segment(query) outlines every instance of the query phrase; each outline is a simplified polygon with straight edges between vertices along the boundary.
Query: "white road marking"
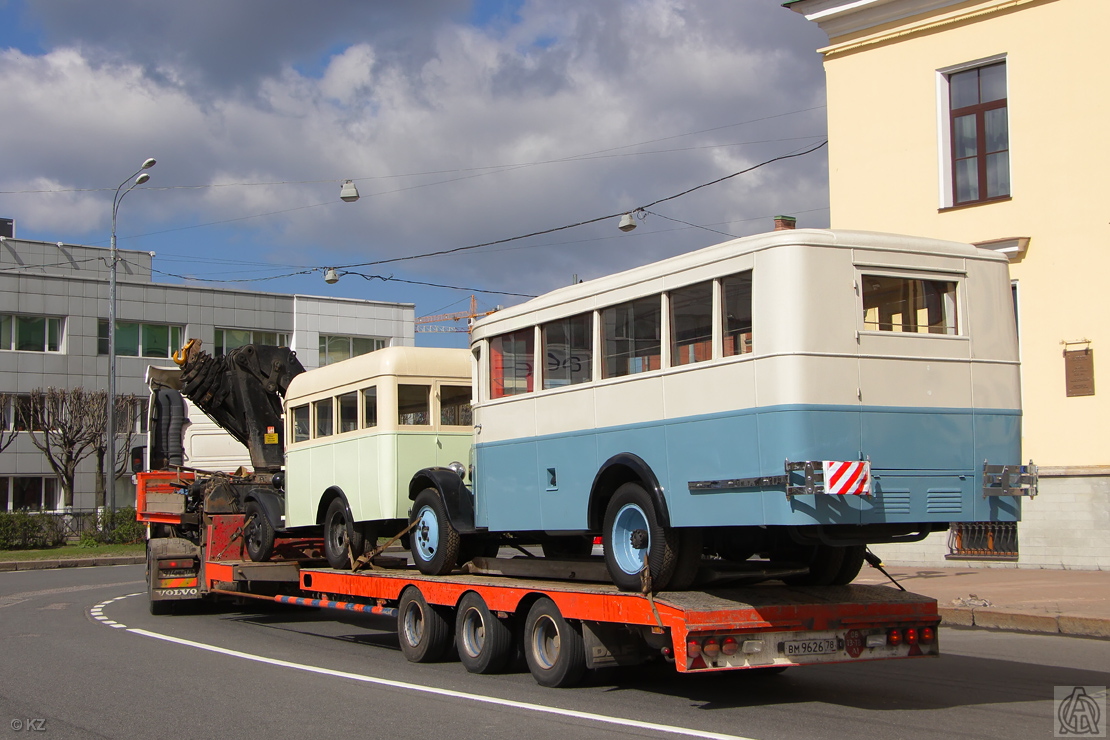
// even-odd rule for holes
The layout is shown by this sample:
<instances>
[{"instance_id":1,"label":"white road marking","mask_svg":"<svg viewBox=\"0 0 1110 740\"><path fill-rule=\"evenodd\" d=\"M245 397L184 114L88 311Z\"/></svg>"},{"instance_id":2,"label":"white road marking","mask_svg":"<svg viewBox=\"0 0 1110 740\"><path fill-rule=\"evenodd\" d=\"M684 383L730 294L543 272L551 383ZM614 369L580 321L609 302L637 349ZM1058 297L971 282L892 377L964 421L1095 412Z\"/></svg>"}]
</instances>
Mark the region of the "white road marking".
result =
<instances>
[{"instance_id":1,"label":"white road marking","mask_svg":"<svg viewBox=\"0 0 1110 740\"><path fill-rule=\"evenodd\" d=\"M414 691L461 700L565 717L662 733L715 740L753 740L746 737L642 721L480 695L358 674L261 656L137 628L129 628L123 624L106 619L101 622L117 629L126 629L129 633L236 658L322 675L346 679L403 690ZM103 602L92 608L101 609L112 601L144 594L136 593Z\"/></svg>"}]
</instances>

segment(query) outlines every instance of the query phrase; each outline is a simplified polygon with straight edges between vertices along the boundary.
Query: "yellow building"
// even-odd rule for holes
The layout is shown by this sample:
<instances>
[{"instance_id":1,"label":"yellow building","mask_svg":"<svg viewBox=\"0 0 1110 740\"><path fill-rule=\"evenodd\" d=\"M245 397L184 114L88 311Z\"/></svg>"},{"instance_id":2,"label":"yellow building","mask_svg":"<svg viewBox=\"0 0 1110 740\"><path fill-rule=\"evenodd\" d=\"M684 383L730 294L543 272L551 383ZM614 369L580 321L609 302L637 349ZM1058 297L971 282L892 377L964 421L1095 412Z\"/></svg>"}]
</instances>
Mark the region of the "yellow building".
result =
<instances>
[{"instance_id":1,"label":"yellow building","mask_svg":"<svg viewBox=\"0 0 1110 740\"><path fill-rule=\"evenodd\" d=\"M1041 496L1025 503L1015 549L1022 567L1110 568L1110 298L1103 279L1110 274L1110 213L1107 208L1110 137L1106 135L1110 111L1105 88L1107 30L1110 26L1110 0L794 0L785 6L819 24L831 41L821 52L827 77L831 227L897 232L977 243L1009 253L1021 344L1024 417L1023 457L1041 465ZM937 536L919 546L882 552L891 561L939 564L963 555L985 554L993 560L1006 561L993 535L972 545Z\"/></svg>"}]
</instances>

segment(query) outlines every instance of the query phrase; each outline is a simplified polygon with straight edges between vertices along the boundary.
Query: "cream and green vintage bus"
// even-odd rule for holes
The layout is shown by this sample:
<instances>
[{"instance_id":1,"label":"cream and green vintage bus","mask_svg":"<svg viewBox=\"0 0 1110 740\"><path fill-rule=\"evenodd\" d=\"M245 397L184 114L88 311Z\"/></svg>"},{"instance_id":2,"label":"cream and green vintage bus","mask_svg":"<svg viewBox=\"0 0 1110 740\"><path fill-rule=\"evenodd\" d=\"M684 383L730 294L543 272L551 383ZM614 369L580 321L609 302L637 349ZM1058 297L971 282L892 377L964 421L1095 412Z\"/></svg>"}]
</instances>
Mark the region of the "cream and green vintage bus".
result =
<instances>
[{"instance_id":1,"label":"cream and green vintage bus","mask_svg":"<svg viewBox=\"0 0 1110 740\"><path fill-rule=\"evenodd\" d=\"M413 471L467 461L472 440L470 356L466 349L390 347L298 375L291 382L285 397L285 530L323 526L327 558L333 567L348 567L350 555L358 556L379 534L392 535L404 528L410 507L409 481Z\"/></svg>"}]
</instances>

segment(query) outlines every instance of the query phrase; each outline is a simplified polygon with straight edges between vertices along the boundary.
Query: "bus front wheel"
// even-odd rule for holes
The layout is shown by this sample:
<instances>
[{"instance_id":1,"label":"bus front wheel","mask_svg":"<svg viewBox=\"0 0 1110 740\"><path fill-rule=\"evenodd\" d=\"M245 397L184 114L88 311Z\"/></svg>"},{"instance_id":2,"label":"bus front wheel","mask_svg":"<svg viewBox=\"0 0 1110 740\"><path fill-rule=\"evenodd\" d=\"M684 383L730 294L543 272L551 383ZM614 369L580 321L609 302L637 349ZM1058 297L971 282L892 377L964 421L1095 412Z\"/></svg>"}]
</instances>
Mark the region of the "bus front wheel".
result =
<instances>
[{"instance_id":1,"label":"bus front wheel","mask_svg":"<svg viewBox=\"0 0 1110 740\"><path fill-rule=\"evenodd\" d=\"M679 532L660 524L651 498L640 484L630 482L620 486L609 501L604 518L603 539L606 566L613 583L623 591L639 591L642 587L641 572L644 567L645 552L650 571L652 591L658 591L666 589L674 574L681 545Z\"/></svg>"},{"instance_id":2,"label":"bus front wheel","mask_svg":"<svg viewBox=\"0 0 1110 740\"><path fill-rule=\"evenodd\" d=\"M412 557L420 572L426 575L440 575L447 574L456 567L459 557L461 537L449 520L442 500L436 488L428 488L419 493L414 501L412 519L416 522L410 534Z\"/></svg>"}]
</instances>

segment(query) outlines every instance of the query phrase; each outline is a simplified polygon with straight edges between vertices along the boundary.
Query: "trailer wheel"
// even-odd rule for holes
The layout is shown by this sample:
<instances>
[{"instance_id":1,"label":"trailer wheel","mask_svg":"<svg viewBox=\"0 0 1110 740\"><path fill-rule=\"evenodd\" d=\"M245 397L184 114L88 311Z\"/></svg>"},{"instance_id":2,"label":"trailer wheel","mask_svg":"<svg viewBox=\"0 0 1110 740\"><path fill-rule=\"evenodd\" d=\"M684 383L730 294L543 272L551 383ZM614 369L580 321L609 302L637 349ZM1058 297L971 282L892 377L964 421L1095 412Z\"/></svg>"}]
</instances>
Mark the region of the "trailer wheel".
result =
<instances>
[{"instance_id":1,"label":"trailer wheel","mask_svg":"<svg viewBox=\"0 0 1110 740\"><path fill-rule=\"evenodd\" d=\"M350 569L351 559L359 557L363 553L365 541L361 529L355 526L348 512L346 501L340 497L331 500L324 521L324 534L325 554L330 566L336 569Z\"/></svg>"},{"instance_id":2,"label":"trailer wheel","mask_svg":"<svg viewBox=\"0 0 1110 740\"><path fill-rule=\"evenodd\" d=\"M846 585L852 582L859 574L865 559L866 545L854 545L843 548L843 560L840 568L831 582L831 585Z\"/></svg>"},{"instance_id":3,"label":"trailer wheel","mask_svg":"<svg viewBox=\"0 0 1110 740\"><path fill-rule=\"evenodd\" d=\"M429 575L442 575L448 573L455 568L458 562L460 546L460 535L450 522L438 491L432 487L419 493L414 501L412 517L417 523L411 532L411 552L415 563L422 574Z\"/></svg>"},{"instance_id":4,"label":"trailer wheel","mask_svg":"<svg viewBox=\"0 0 1110 740\"><path fill-rule=\"evenodd\" d=\"M679 555L680 539L678 531L659 524L652 500L645 490L637 483L626 483L619 487L609 502L604 519L603 542L607 569L614 584L623 591L641 591L641 571L643 567L644 550L636 547L637 531L647 532L647 548L653 591L664 590L671 581Z\"/></svg>"},{"instance_id":5,"label":"trailer wheel","mask_svg":"<svg viewBox=\"0 0 1110 740\"><path fill-rule=\"evenodd\" d=\"M410 586L402 594L399 600L397 622L397 632L401 650L408 661L416 663L426 663L439 661L444 657L451 645L452 639L452 632L449 619L451 610L428 604L418 588Z\"/></svg>"},{"instance_id":6,"label":"trailer wheel","mask_svg":"<svg viewBox=\"0 0 1110 740\"><path fill-rule=\"evenodd\" d=\"M246 517L249 522L243 534L247 553L251 560L255 562L264 562L269 560L273 552L275 540L275 533L272 525L262 506L256 500L251 500L246 505L244 511Z\"/></svg>"},{"instance_id":7,"label":"trailer wheel","mask_svg":"<svg viewBox=\"0 0 1110 740\"><path fill-rule=\"evenodd\" d=\"M509 624L492 613L482 598L474 592L465 594L460 602L456 615L455 641L460 661L469 672L480 674L498 673L504 670L513 654L513 636Z\"/></svg>"},{"instance_id":8,"label":"trailer wheel","mask_svg":"<svg viewBox=\"0 0 1110 740\"><path fill-rule=\"evenodd\" d=\"M555 603L550 598L542 597L533 604L526 617L524 637L524 651L528 667L537 683L545 687L562 688L574 686L582 679L587 669L584 643L580 625L564 619Z\"/></svg>"}]
</instances>

